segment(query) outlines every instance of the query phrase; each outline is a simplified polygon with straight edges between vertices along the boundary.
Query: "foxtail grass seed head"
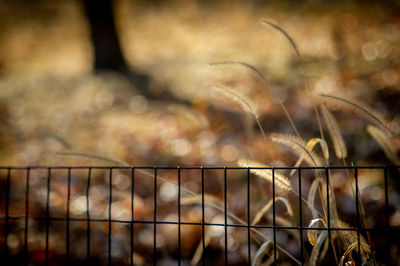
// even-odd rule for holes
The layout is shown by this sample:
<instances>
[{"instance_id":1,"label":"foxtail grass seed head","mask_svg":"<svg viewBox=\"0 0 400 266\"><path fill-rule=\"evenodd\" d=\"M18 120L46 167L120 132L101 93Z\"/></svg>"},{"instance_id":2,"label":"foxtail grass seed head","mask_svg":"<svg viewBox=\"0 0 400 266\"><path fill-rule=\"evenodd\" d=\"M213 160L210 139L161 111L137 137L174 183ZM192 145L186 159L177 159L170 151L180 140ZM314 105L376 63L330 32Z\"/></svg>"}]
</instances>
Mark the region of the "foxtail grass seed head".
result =
<instances>
[{"instance_id":1,"label":"foxtail grass seed head","mask_svg":"<svg viewBox=\"0 0 400 266\"><path fill-rule=\"evenodd\" d=\"M281 174L277 173L277 171L274 172L275 182L276 186L280 188L285 191L289 191L292 190L292 185L289 179L285 176ZM273 179L272 169L250 169L250 172L272 183ZM237 162L240 167L256 167L265 168L269 168L271 167L258 162L246 159L241 159Z\"/></svg>"},{"instance_id":2,"label":"foxtail grass seed head","mask_svg":"<svg viewBox=\"0 0 400 266\"><path fill-rule=\"evenodd\" d=\"M247 97L237 90L223 85L213 85L213 88L217 89L220 92L228 98L239 104L244 111L252 115L257 119L259 116L256 106L251 100L247 98Z\"/></svg>"},{"instance_id":3,"label":"foxtail grass seed head","mask_svg":"<svg viewBox=\"0 0 400 266\"><path fill-rule=\"evenodd\" d=\"M389 138L383 131L376 127L368 124L367 129L368 133L377 141L383 150L385 154L388 158L393 164L398 165L400 164L400 160L397 155L396 150L394 149L390 139Z\"/></svg>"},{"instance_id":4,"label":"foxtail grass seed head","mask_svg":"<svg viewBox=\"0 0 400 266\"><path fill-rule=\"evenodd\" d=\"M307 148L307 144L305 140L297 136L290 135L277 133L271 133L270 138L273 142L285 145L292 149L299 157L303 156L307 163L311 166L316 166L314 167L322 166L323 164L320 158L312 151Z\"/></svg>"},{"instance_id":5,"label":"foxtail grass seed head","mask_svg":"<svg viewBox=\"0 0 400 266\"><path fill-rule=\"evenodd\" d=\"M349 245L352 243L356 242L357 244L356 249L358 252L358 241L360 241L361 256L365 259L368 258L371 253L371 248L368 244L364 237L361 234L359 239L358 237L358 233L356 231L352 230L339 230L340 233L348 244ZM352 228L348 224L340 220L337 220L335 225L336 227L345 229L348 228Z\"/></svg>"},{"instance_id":6,"label":"foxtail grass seed head","mask_svg":"<svg viewBox=\"0 0 400 266\"><path fill-rule=\"evenodd\" d=\"M320 94L320 96L337 102L342 103L353 108L357 112L371 122L376 125L380 127L385 129L391 136L395 136L395 134L387 125L383 118L383 116L376 111L372 109L372 108L354 100L350 100L350 99L333 95L324 94Z\"/></svg>"},{"instance_id":7,"label":"foxtail grass seed head","mask_svg":"<svg viewBox=\"0 0 400 266\"><path fill-rule=\"evenodd\" d=\"M220 65L235 64L246 67L256 74L256 76L262 80L267 86L269 88L272 90L273 94L271 95L275 102L279 103L293 129L298 136L300 135L293 121L293 120L285 106L284 107L283 101L279 93L276 88L272 85L263 73L256 67L250 64L244 62L236 61L225 61L223 62L218 62L209 64L212 65ZM260 124L258 120L256 121Z\"/></svg>"},{"instance_id":8,"label":"foxtail grass seed head","mask_svg":"<svg viewBox=\"0 0 400 266\"><path fill-rule=\"evenodd\" d=\"M335 153L336 155L339 159L343 159L347 157L348 156L347 149L346 145L343 139L340 129L336 120L333 115L327 108L325 105L321 105L322 115L325 121L331 139L334 146Z\"/></svg>"}]
</instances>

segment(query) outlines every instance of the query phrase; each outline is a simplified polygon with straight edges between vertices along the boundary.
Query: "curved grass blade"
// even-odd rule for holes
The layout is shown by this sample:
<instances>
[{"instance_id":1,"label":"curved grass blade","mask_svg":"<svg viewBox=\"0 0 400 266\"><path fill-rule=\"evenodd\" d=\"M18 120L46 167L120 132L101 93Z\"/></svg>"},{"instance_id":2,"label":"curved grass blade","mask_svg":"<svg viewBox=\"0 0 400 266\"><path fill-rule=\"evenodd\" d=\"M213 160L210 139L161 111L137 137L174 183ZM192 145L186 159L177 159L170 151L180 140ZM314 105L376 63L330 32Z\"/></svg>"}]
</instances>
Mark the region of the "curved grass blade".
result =
<instances>
[{"instance_id":1,"label":"curved grass blade","mask_svg":"<svg viewBox=\"0 0 400 266\"><path fill-rule=\"evenodd\" d=\"M270 242L272 241L268 240L264 242L257 251L253 259L252 260L252 266L257 266L261 265L261 260L263 256L266 251L267 247L272 243Z\"/></svg>"},{"instance_id":2,"label":"curved grass blade","mask_svg":"<svg viewBox=\"0 0 400 266\"><path fill-rule=\"evenodd\" d=\"M308 229L307 232L307 236L309 241L311 245L315 246L317 243L317 238L319 234L319 230ZM312 219L308 227L311 228L319 228L315 226L318 224L316 223L322 223L326 229L327 227L327 225L324 219L320 218Z\"/></svg>"},{"instance_id":3,"label":"curved grass blade","mask_svg":"<svg viewBox=\"0 0 400 266\"><path fill-rule=\"evenodd\" d=\"M306 144L306 148L310 151L312 151L317 144L319 144L321 148L324 158L327 162L329 159L329 149L327 144L326 141L320 138L311 138ZM294 167L299 167L303 161L304 159L304 155L303 155L301 156L300 156ZM296 170L297 169L292 169L290 173L290 176L293 176Z\"/></svg>"},{"instance_id":4,"label":"curved grass blade","mask_svg":"<svg viewBox=\"0 0 400 266\"><path fill-rule=\"evenodd\" d=\"M340 261L339 266L343 266L344 261L345 259L350 253L357 245L357 242L354 242L348 246L345 252L342 256Z\"/></svg>"},{"instance_id":5,"label":"curved grass blade","mask_svg":"<svg viewBox=\"0 0 400 266\"><path fill-rule=\"evenodd\" d=\"M60 152L56 152L57 155L68 156L76 156L90 158L107 162L118 165L123 166L128 166L130 165L126 162L104 156L99 155L85 152L77 151L71 150L73 151Z\"/></svg>"},{"instance_id":6,"label":"curved grass blade","mask_svg":"<svg viewBox=\"0 0 400 266\"><path fill-rule=\"evenodd\" d=\"M66 148L68 149L72 149L72 145L65 139L58 135L53 133L42 131L38 131L37 134L40 137L52 139L56 141L62 145Z\"/></svg>"},{"instance_id":7,"label":"curved grass blade","mask_svg":"<svg viewBox=\"0 0 400 266\"><path fill-rule=\"evenodd\" d=\"M321 248L327 237L327 231L324 230L318 237L314 246L313 247L309 263L310 266L315 266L317 263L319 257L320 251Z\"/></svg>"},{"instance_id":8,"label":"curved grass blade","mask_svg":"<svg viewBox=\"0 0 400 266\"><path fill-rule=\"evenodd\" d=\"M170 104L167 108L167 110L179 115L180 115L186 118L186 119L195 123L199 129L204 130L208 129L210 125L208 120L205 115L188 106L180 104Z\"/></svg>"},{"instance_id":9,"label":"curved grass blade","mask_svg":"<svg viewBox=\"0 0 400 266\"><path fill-rule=\"evenodd\" d=\"M255 217L252 222L251 224L254 225L258 223L269 209L272 207L273 203L273 199L270 199L266 205L260 210L256 213ZM281 201L285 206L288 214L291 216L295 215L294 214L293 210L290 204L286 198L282 197L276 197L275 199L276 203L277 201Z\"/></svg>"},{"instance_id":10,"label":"curved grass blade","mask_svg":"<svg viewBox=\"0 0 400 266\"><path fill-rule=\"evenodd\" d=\"M309 190L307 198L307 201L309 204L310 209L312 213L313 218L316 219L317 219L318 215L318 213L314 205L315 205L315 196L318 188L319 182L320 184L320 179L316 178L318 179L314 179Z\"/></svg>"},{"instance_id":11,"label":"curved grass blade","mask_svg":"<svg viewBox=\"0 0 400 266\"><path fill-rule=\"evenodd\" d=\"M58 153L59 155L76 156L86 157L95 159L102 160L117 164L121 166L128 166L128 163L105 157L94 154L82 152L67 152L63 153ZM275 247L281 252L290 258L294 262L299 265L302 263L282 247L279 244ZM184 191L190 195L198 197L198 201L201 205L202 200L201 199L201 195L197 194L189 189L186 188L181 186L181 190ZM243 225L247 225L247 223L240 218L234 214L228 211L228 215L229 217ZM268 241L268 236L253 228L251 230L259 236ZM157 178L163 181L174 185L177 187L179 185L174 182L160 176L157 176ZM137 169L137 171L142 173L150 177L154 177L154 175L147 172L142 169ZM219 211L224 212L224 208L215 204L209 204L212 206L219 210ZM210 198L212 203L215 199ZM221 200L221 204L223 204L222 202Z\"/></svg>"},{"instance_id":12,"label":"curved grass blade","mask_svg":"<svg viewBox=\"0 0 400 266\"><path fill-rule=\"evenodd\" d=\"M383 119L382 115L381 115L371 108L365 105L355 101L346 98L333 95L324 94L320 94L320 96L338 101L354 108L358 112L373 123L383 128L390 133L391 136L394 136L395 134L386 124Z\"/></svg>"},{"instance_id":13,"label":"curved grass blade","mask_svg":"<svg viewBox=\"0 0 400 266\"><path fill-rule=\"evenodd\" d=\"M218 236L222 235L224 231L222 230L213 230L213 228L205 228L204 239L204 247L207 247L211 241L212 238ZM191 261L191 265L198 265L203 255L203 239L201 239L196 249ZM211 221L211 223L220 223L221 220L224 220L223 216L219 215L214 217Z\"/></svg>"},{"instance_id":14,"label":"curved grass blade","mask_svg":"<svg viewBox=\"0 0 400 266\"><path fill-rule=\"evenodd\" d=\"M216 197L211 195L205 194L204 197L205 199L204 204L215 208L222 212L224 212L224 208L223 207L224 203L221 200ZM202 204L202 195L200 194L194 194L196 195L186 197L181 199L181 204L185 203L188 204ZM292 255L279 245L276 246L278 250L286 255L299 265L301 265L300 261L298 260ZM234 220L238 222L243 225L247 225L247 223L240 218L234 214L228 211L227 215ZM252 231L266 240L270 240L263 234L259 231L253 228L252 227Z\"/></svg>"}]
</instances>

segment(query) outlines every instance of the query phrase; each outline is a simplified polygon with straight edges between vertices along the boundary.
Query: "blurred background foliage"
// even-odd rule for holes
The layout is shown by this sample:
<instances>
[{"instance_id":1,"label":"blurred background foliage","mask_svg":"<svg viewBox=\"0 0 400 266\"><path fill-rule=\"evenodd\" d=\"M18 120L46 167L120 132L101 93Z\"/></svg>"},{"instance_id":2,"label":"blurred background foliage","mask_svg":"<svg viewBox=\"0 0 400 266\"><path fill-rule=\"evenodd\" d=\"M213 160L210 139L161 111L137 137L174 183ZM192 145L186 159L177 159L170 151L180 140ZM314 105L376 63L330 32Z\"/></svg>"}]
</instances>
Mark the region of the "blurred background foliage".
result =
<instances>
[{"instance_id":1,"label":"blurred background foliage","mask_svg":"<svg viewBox=\"0 0 400 266\"><path fill-rule=\"evenodd\" d=\"M277 166L292 166L297 158L280 146L264 140L256 125L233 100L218 93L213 84L228 85L247 96L259 111L260 121L266 132L294 133L287 119L263 82L248 70L237 65L209 66L212 62L241 61L258 67L278 91L303 138L309 139L320 135L298 57L282 34L272 28L261 25L260 19L266 19L284 28L296 42L304 60L315 93L326 93L356 99L380 112L391 126L400 122L400 5L398 1L324 1L320 0L284 1L116 0L65 0L2 0L0 4L0 166L52 165L110 165L111 161L59 155L66 152L82 152L113 158L131 165L218 165L235 166L239 158L246 157ZM356 164L390 164L382 150L364 129L369 123L350 109L329 105L339 123L349 150L349 162ZM368 213L368 226L382 229L384 206L383 173L378 171L360 171L361 196ZM130 220L130 172L116 169L113 184L113 218ZM351 193L351 181L346 172L337 170L331 176L340 214L348 220L355 219L354 200ZM93 217L106 219L108 206L108 172L94 171L90 207ZM138 219L153 219L153 182L146 176L138 173L135 194L135 214ZM46 204L46 173L39 169L31 172L32 185L30 215L43 215ZM243 172L233 174L229 181L229 209L244 219L246 210ZM66 172L53 170L50 214L63 216L66 199ZM87 178L87 172L74 170L72 174L71 213L84 218L86 200L83 189ZM24 215L24 171L14 171L11 180L11 215ZM176 189L159 182L159 219L174 219ZM152 226L135 227L136 253L151 261ZM260 209L268 200L271 190L269 183L252 179L252 212ZM187 226L183 235L185 262L191 259L201 237L198 228ZM398 178L390 182L390 221L393 228L400 225ZM30 235L31 259L43 266L43 225ZM50 241L54 258L62 265L64 257L61 225L52 224ZM176 254L176 231L166 228L157 233L163 247L163 257L168 261L168 254ZM8 246L17 260L23 244L23 225L13 221ZM238 251L241 241L245 243L244 233L230 233L230 262L242 263L247 257ZM100 245L95 246L98 262L104 259L107 230L100 224L91 234ZM121 252L128 252L127 227L116 223L113 229L113 239ZM206 179L206 192L222 198L222 174L214 172ZM82 228L70 231L76 242L72 251L77 258L85 257L83 245L85 229L82 222ZM197 193L201 192L198 173L184 173L182 177L188 187ZM188 207L182 216L189 221L201 222L200 208ZM294 254L298 251L287 234L281 234L283 246ZM377 248L380 259L387 248L381 234ZM215 238L210 246L222 253L221 238ZM1 194L5 195L6 172L2 172ZM166 171L161 175L176 182L176 174ZM265 159L266 149L274 154L275 162ZM398 152L400 145L397 137L392 139L393 148ZM115 261L124 259L128 256L122 253L114 255ZM331 155L330 165L343 165ZM304 179L303 187L308 188L312 179ZM398 254L398 248L393 245L390 252ZM296 202L297 197L288 197L289 202ZM31 229L38 226L32 222Z\"/></svg>"},{"instance_id":2,"label":"blurred background foliage","mask_svg":"<svg viewBox=\"0 0 400 266\"><path fill-rule=\"evenodd\" d=\"M303 56L315 91L353 97L382 112L388 122L398 120L400 111L399 75L400 35L399 5L397 1L227 1L154 1L76 1L17 0L0 2L0 161L1 165L68 164L93 164L101 162L54 156L54 152L64 151L68 147L124 160L130 164L171 165L233 164L239 157L261 158L264 149L272 143L264 143L255 125L248 121L236 104L220 95L211 86L216 83L229 85L249 96L260 110L262 123L268 133L274 131L293 133L281 109L271 98L263 83L247 70L238 66L208 66L213 62L238 60L257 66L279 91L304 138L317 137L318 128L312 116L312 110L298 59L287 41L278 32L259 23L262 17L283 27L296 42ZM124 67L98 67L95 41L85 3L99 6L111 4ZM366 122L350 111L337 108L335 114L340 122L345 138L349 143L350 157L354 162L369 160L378 163L387 162L378 146L365 132ZM295 160L282 154L279 158L285 165ZM101 51L110 52L112 61L114 48L105 44ZM107 34L103 31L101 38L107 39Z\"/></svg>"}]
</instances>

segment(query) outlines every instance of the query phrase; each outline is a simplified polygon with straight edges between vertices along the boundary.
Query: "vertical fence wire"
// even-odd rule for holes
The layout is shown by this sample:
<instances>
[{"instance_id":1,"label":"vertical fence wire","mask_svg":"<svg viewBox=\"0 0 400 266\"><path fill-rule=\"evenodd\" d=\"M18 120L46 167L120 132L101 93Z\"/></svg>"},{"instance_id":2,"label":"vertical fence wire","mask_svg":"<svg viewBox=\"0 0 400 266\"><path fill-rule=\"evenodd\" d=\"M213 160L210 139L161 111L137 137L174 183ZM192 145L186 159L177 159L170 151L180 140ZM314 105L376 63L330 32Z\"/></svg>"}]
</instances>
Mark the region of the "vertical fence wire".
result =
<instances>
[{"instance_id":1,"label":"vertical fence wire","mask_svg":"<svg viewBox=\"0 0 400 266\"><path fill-rule=\"evenodd\" d=\"M154 167L154 215L153 220L154 224L153 231L153 264L156 265L157 259L157 253L156 255L157 249L157 207L157 172L158 168L156 167Z\"/></svg>"},{"instance_id":2,"label":"vertical fence wire","mask_svg":"<svg viewBox=\"0 0 400 266\"><path fill-rule=\"evenodd\" d=\"M302 183L301 181L302 177L302 173L301 168L298 168L298 183L299 187L298 191L299 212L299 216L300 238L300 259L301 265L304 265L304 257L303 238L303 221L302 198Z\"/></svg>"},{"instance_id":3,"label":"vertical fence wire","mask_svg":"<svg viewBox=\"0 0 400 266\"><path fill-rule=\"evenodd\" d=\"M177 168L178 172L178 266L182 265L181 264L181 168L179 167Z\"/></svg>"},{"instance_id":4,"label":"vertical fence wire","mask_svg":"<svg viewBox=\"0 0 400 266\"><path fill-rule=\"evenodd\" d=\"M272 168L272 190L273 214L273 242L274 244L273 249L273 253L274 263L278 262L277 261L277 252L276 248L277 244L276 231L276 211L275 192L275 168Z\"/></svg>"},{"instance_id":5,"label":"vertical fence wire","mask_svg":"<svg viewBox=\"0 0 400 266\"><path fill-rule=\"evenodd\" d=\"M204 167L201 167L201 189L202 203L201 208L202 206L202 224L201 222L202 228L202 252L203 256L202 257L202 265L204 266L205 264L205 208L204 199L205 193L204 188L205 190L204 181Z\"/></svg>"},{"instance_id":6,"label":"vertical fence wire","mask_svg":"<svg viewBox=\"0 0 400 266\"><path fill-rule=\"evenodd\" d=\"M228 265L228 243L227 224L228 224L227 217L227 169L228 168L224 167L224 257L225 265Z\"/></svg>"},{"instance_id":7,"label":"vertical fence wire","mask_svg":"<svg viewBox=\"0 0 400 266\"><path fill-rule=\"evenodd\" d=\"M45 264L46 266L49 265L49 234L50 222L49 218L50 214L50 198L51 188L50 184L51 178L51 168L48 168L47 179L46 207L46 224L45 243Z\"/></svg>"},{"instance_id":8,"label":"vertical fence wire","mask_svg":"<svg viewBox=\"0 0 400 266\"><path fill-rule=\"evenodd\" d=\"M72 168L68 167L67 180L67 198L66 217L66 258L65 260L67 265L69 264L70 260L70 207L71 187L71 169Z\"/></svg>"},{"instance_id":9,"label":"vertical fence wire","mask_svg":"<svg viewBox=\"0 0 400 266\"><path fill-rule=\"evenodd\" d=\"M9 258L8 239L8 234L10 229L9 222L9 208L10 190L10 186L11 170L9 167L7 170L6 184L5 203L5 232L4 236L5 236L4 240L5 246L5 263L8 264L9 262Z\"/></svg>"},{"instance_id":10,"label":"vertical fence wire","mask_svg":"<svg viewBox=\"0 0 400 266\"><path fill-rule=\"evenodd\" d=\"M250 218L251 220L250 213L251 215L250 205L251 207L250 200L251 197L250 192L251 194L250 187L250 168L247 168L247 179L246 177L247 185L247 243L248 251L247 249L248 255L248 265L251 265L251 238L250 240L251 235Z\"/></svg>"},{"instance_id":11,"label":"vertical fence wire","mask_svg":"<svg viewBox=\"0 0 400 266\"><path fill-rule=\"evenodd\" d=\"M358 256L358 262L361 266L361 250L360 231L360 220L359 201L359 195L358 176L358 167L355 167L354 172L355 181L356 193L356 224L357 240L358 252L357 250Z\"/></svg>"},{"instance_id":12,"label":"vertical fence wire","mask_svg":"<svg viewBox=\"0 0 400 266\"><path fill-rule=\"evenodd\" d=\"M296 230L300 231L298 252L296 256L300 256L299 262L303 266L307 258L303 232L309 228L303 225L303 209L302 182L303 168L297 168L298 174L298 213L298 226L278 226L276 199L276 176L279 169L274 167L270 168L272 172L272 226L253 228L251 224L251 198L250 167L244 168L247 172L246 186L247 194L246 210L247 224L230 224L228 210L228 174L231 167L223 167L217 168L223 171L223 207L224 223L206 223L205 210L205 171L210 168L204 167L192 167L201 171L201 223L182 222L181 204L182 190L181 176L183 167L169 168L177 170L177 211L178 217L176 222L157 220L158 192L157 183L159 167L154 167L154 196L153 200L154 206L153 219L148 221L135 220L135 167L131 167L130 208L130 220L113 220L112 214L113 188L113 168L102 168L109 169L108 219L92 219L90 212L90 197L92 173L92 167L87 167L86 204L86 218L80 218L70 217L73 212L72 184L73 172L74 167L64 167L67 171L67 179L66 211L64 217L51 217L51 210L52 188L57 182L53 184L52 178L55 174L52 167L47 167L46 186L44 195L46 200L43 207L45 211L44 216L33 216L36 211L34 194L30 195L36 187L32 167L21 168L25 171L25 191L25 215L12 216L12 197L11 192L13 167L6 168L4 214L0 218L4 223L4 263L9 265L9 259L13 256L8 244L14 220L19 220L24 223L22 235L24 239L21 244L22 264L27 265L34 263L37 255L33 253L34 248L29 241L36 237L36 221L42 221L45 239L45 247L41 257L43 265L50 265L52 257L52 248L50 241L52 221L65 221L65 263L70 264L76 248L71 249L71 240L74 233L70 227L75 222L79 221L86 222L86 261L92 261L91 246L91 221L108 223L108 250L107 254L108 265L112 265L118 259L112 257L112 226L116 223L125 223L130 231L130 247L126 247L130 252L130 256L126 261L131 265L135 265L135 249L134 245L135 233L135 223L148 224L153 225L153 264L157 265L157 247L160 255L163 251L157 245L157 223L174 224L178 226L177 250L174 254L178 266L184 263L181 225L201 226L201 242L202 252L201 265L206 265L213 257L210 247L207 260L206 243L206 226L224 226L223 245L224 266L230 264L229 249L228 227L232 226L237 227L247 228L247 262L250 266L252 262L251 251L251 230L272 229L273 243L272 258L275 264L278 262L278 235L280 229ZM390 249L392 243L391 233L394 229L390 227L389 172L390 167L374 167L383 170L384 184L384 224L384 228L362 228L360 209L362 205L360 192L359 177L361 167L352 167L354 176L355 188L355 226L351 228L343 228L343 230L355 231L357 235L356 246L353 259L359 264L365 259L365 254L361 240L364 233L375 229L379 232L385 232L381 237L386 240L387 247L381 259L387 264L392 265ZM331 167L320 168L325 171L326 183L326 198L322 200L321 204L326 200L327 222L327 230L329 242L332 243L333 230L340 230L332 226L331 219L334 206L330 204L333 198L331 187Z\"/></svg>"},{"instance_id":13,"label":"vertical fence wire","mask_svg":"<svg viewBox=\"0 0 400 266\"><path fill-rule=\"evenodd\" d=\"M108 212L108 265L110 266L112 263L112 192L113 172L113 168L110 168L109 175L109 198L108 207L109 205Z\"/></svg>"},{"instance_id":14,"label":"vertical fence wire","mask_svg":"<svg viewBox=\"0 0 400 266\"><path fill-rule=\"evenodd\" d=\"M23 250L24 258L24 265L28 265L29 258L28 249L28 228L29 222L28 224L29 212L29 200L30 180L30 170L32 170L28 167L26 171L26 176L25 203L25 218L24 237L24 252Z\"/></svg>"},{"instance_id":15,"label":"vertical fence wire","mask_svg":"<svg viewBox=\"0 0 400 266\"><path fill-rule=\"evenodd\" d=\"M88 169L87 185L86 190L86 216L87 220L86 224L87 228L86 233L86 260L89 261L90 261L91 257L90 247L91 243L91 236L90 217L90 189L91 181L92 169L90 166Z\"/></svg>"},{"instance_id":16,"label":"vertical fence wire","mask_svg":"<svg viewBox=\"0 0 400 266\"><path fill-rule=\"evenodd\" d=\"M132 167L131 172L131 212L130 231L130 265L133 266L134 264L134 222L135 218L134 213L134 200L135 180L135 167Z\"/></svg>"}]
</instances>

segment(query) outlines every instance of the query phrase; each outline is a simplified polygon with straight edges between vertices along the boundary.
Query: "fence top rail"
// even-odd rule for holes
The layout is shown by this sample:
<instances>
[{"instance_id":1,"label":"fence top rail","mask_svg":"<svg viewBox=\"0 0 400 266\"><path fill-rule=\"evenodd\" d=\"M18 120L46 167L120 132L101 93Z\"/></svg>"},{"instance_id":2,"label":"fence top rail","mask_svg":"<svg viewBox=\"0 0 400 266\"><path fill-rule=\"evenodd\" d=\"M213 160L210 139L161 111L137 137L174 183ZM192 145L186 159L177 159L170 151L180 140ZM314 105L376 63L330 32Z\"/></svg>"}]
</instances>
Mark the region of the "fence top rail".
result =
<instances>
[{"instance_id":1,"label":"fence top rail","mask_svg":"<svg viewBox=\"0 0 400 266\"><path fill-rule=\"evenodd\" d=\"M225 166L44 166L38 165L36 166L0 166L0 170L16 170L39 169L145 169L149 170L156 169L176 169L199 170L203 169L216 170L221 170L225 169L230 170L245 170L250 169L271 170L275 169L276 170L308 170L314 170L318 169L322 170L327 169L369 169L400 168L400 165L386 165L354 166L323 166L313 167L309 166L291 167L287 166L261 167L253 167L251 166L247 167Z\"/></svg>"}]
</instances>

